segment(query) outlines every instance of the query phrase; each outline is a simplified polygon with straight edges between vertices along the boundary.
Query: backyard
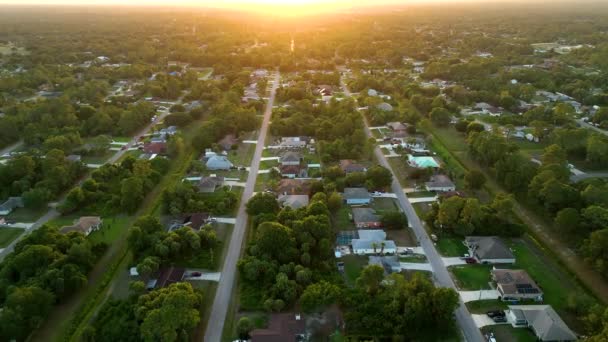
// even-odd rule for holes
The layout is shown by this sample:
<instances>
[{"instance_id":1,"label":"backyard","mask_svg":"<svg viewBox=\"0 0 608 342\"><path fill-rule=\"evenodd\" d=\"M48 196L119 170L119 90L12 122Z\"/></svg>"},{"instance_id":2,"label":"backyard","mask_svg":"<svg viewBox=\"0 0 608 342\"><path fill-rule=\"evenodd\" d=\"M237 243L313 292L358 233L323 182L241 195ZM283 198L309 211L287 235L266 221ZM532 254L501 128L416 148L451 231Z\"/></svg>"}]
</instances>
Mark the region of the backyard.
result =
<instances>
[{"instance_id":1,"label":"backyard","mask_svg":"<svg viewBox=\"0 0 608 342\"><path fill-rule=\"evenodd\" d=\"M355 285L356 280L360 275L363 269L367 266L368 262L368 257L364 256L354 255L348 255L341 258L340 260L344 262L344 266L345 270L344 273L347 284L351 286Z\"/></svg>"}]
</instances>

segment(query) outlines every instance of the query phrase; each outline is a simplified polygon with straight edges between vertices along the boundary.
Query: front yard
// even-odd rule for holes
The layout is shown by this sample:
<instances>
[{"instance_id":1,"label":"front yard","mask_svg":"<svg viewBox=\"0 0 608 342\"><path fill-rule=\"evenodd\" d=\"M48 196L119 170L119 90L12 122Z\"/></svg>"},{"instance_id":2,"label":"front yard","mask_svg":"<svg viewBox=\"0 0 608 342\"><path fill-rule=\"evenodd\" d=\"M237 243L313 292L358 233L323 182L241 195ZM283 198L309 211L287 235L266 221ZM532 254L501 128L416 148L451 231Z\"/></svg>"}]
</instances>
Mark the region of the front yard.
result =
<instances>
[{"instance_id":1,"label":"front yard","mask_svg":"<svg viewBox=\"0 0 608 342\"><path fill-rule=\"evenodd\" d=\"M0 248L3 248L8 246L12 242L16 239L22 234L24 233L25 229L17 228L13 228L4 227L0 228Z\"/></svg>"},{"instance_id":2,"label":"front yard","mask_svg":"<svg viewBox=\"0 0 608 342\"><path fill-rule=\"evenodd\" d=\"M462 256L469 251L467 249L464 245L461 238L440 238L436 244L436 246L440 254L445 257L455 257Z\"/></svg>"},{"instance_id":3,"label":"front yard","mask_svg":"<svg viewBox=\"0 0 608 342\"><path fill-rule=\"evenodd\" d=\"M489 289L491 288L489 284L491 278L490 273L492 266L490 265L473 264L471 265L464 265L454 266L449 269L454 276L459 289L464 290L474 290Z\"/></svg>"},{"instance_id":4,"label":"front yard","mask_svg":"<svg viewBox=\"0 0 608 342\"><path fill-rule=\"evenodd\" d=\"M536 337L532 332L532 331L526 328L514 328L510 325L506 324L499 325L495 325L483 327L481 330L484 335L493 332L496 341L530 342L538 341Z\"/></svg>"}]
</instances>

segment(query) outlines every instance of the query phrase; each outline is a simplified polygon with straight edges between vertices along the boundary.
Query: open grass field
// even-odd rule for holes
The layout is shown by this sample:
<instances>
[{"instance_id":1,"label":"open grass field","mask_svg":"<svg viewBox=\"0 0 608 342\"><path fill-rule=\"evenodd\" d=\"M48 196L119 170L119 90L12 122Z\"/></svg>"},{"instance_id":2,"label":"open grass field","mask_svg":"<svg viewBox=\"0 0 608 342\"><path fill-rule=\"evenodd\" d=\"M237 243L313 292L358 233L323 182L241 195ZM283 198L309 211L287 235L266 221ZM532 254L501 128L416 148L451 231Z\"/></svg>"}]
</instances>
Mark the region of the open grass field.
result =
<instances>
[{"instance_id":1,"label":"open grass field","mask_svg":"<svg viewBox=\"0 0 608 342\"><path fill-rule=\"evenodd\" d=\"M378 197L379 198L374 198L370 206L378 212L387 211L393 211L398 210L398 206L397 205L395 199Z\"/></svg>"},{"instance_id":2,"label":"open grass field","mask_svg":"<svg viewBox=\"0 0 608 342\"><path fill-rule=\"evenodd\" d=\"M0 230L0 248L3 248L7 246L13 241L22 234L23 234L25 230L20 228L15 228L1 227Z\"/></svg>"},{"instance_id":3,"label":"open grass field","mask_svg":"<svg viewBox=\"0 0 608 342\"><path fill-rule=\"evenodd\" d=\"M250 166L255 150L256 145L252 144L239 144L239 147L235 150L230 151L228 155L229 160L236 166Z\"/></svg>"},{"instance_id":4,"label":"open grass field","mask_svg":"<svg viewBox=\"0 0 608 342\"><path fill-rule=\"evenodd\" d=\"M462 239L458 238L449 238L441 237L436 244L437 249L442 256L447 257L456 257L461 256L467 252L467 248L462 244Z\"/></svg>"},{"instance_id":5,"label":"open grass field","mask_svg":"<svg viewBox=\"0 0 608 342\"><path fill-rule=\"evenodd\" d=\"M450 270L454 277L458 286L462 290L473 290L490 289L490 271L493 266L489 265L484 265L476 264L474 265L460 265L451 267Z\"/></svg>"},{"instance_id":6,"label":"open grass field","mask_svg":"<svg viewBox=\"0 0 608 342\"><path fill-rule=\"evenodd\" d=\"M405 161L402 157L397 157L393 158L387 158L388 161L391 167L400 183L402 187L416 187L416 182L409 177L409 171L411 168Z\"/></svg>"}]
</instances>

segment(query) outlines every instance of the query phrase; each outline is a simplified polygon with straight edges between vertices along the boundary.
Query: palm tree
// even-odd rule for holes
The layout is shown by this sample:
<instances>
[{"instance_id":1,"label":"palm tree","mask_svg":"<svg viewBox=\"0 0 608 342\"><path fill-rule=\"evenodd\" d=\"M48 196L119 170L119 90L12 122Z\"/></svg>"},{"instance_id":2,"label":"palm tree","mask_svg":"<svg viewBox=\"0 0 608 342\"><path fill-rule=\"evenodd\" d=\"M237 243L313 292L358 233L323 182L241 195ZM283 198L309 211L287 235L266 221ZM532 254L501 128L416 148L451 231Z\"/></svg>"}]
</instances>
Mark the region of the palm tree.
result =
<instances>
[{"instance_id":1,"label":"palm tree","mask_svg":"<svg viewBox=\"0 0 608 342\"><path fill-rule=\"evenodd\" d=\"M378 246L376 242L372 242L372 246L374 253L375 255L376 253L376 251Z\"/></svg>"},{"instance_id":2,"label":"palm tree","mask_svg":"<svg viewBox=\"0 0 608 342\"><path fill-rule=\"evenodd\" d=\"M383 242L385 241L381 242L381 250L380 254L383 255L384 255L385 242Z\"/></svg>"}]
</instances>

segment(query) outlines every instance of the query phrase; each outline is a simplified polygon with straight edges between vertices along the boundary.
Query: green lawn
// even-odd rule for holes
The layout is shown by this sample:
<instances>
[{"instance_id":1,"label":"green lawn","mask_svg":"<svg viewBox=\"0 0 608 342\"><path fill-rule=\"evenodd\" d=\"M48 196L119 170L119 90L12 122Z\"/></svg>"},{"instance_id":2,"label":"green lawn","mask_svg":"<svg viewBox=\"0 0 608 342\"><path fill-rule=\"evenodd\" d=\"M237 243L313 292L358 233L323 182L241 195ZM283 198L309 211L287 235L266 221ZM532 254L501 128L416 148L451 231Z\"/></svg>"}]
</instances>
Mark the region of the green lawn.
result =
<instances>
[{"instance_id":1,"label":"green lawn","mask_svg":"<svg viewBox=\"0 0 608 342\"><path fill-rule=\"evenodd\" d=\"M439 128L435 127L433 130L435 134L439 137L446 146L449 146L452 151L467 151L468 147L465 138L464 134L457 131L454 127L443 128Z\"/></svg>"},{"instance_id":2,"label":"green lawn","mask_svg":"<svg viewBox=\"0 0 608 342\"><path fill-rule=\"evenodd\" d=\"M428 262L426 257L423 255L412 255L414 256L399 257L399 261L401 262L414 263L426 263Z\"/></svg>"},{"instance_id":3,"label":"green lawn","mask_svg":"<svg viewBox=\"0 0 608 342\"><path fill-rule=\"evenodd\" d=\"M103 154L99 155L83 156L82 159L82 163L87 164L102 164L106 162L115 152L115 151L106 150Z\"/></svg>"},{"instance_id":4,"label":"green lawn","mask_svg":"<svg viewBox=\"0 0 608 342\"><path fill-rule=\"evenodd\" d=\"M403 157L396 157L392 158L387 158L388 161L391 167L400 183L402 187L413 187L417 184L415 181L409 178L409 171L411 168L406 162Z\"/></svg>"},{"instance_id":5,"label":"green lawn","mask_svg":"<svg viewBox=\"0 0 608 342\"><path fill-rule=\"evenodd\" d=\"M498 300L482 300L480 301L474 301L466 303L466 305L469 311L474 314L484 314L489 311L500 310L504 310L508 309L508 303Z\"/></svg>"},{"instance_id":6,"label":"green lawn","mask_svg":"<svg viewBox=\"0 0 608 342\"><path fill-rule=\"evenodd\" d=\"M0 228L0 248L3 248L7 246L13 241L19 237L25 230L26 229L16 228L11 228L5 227L7 228Z\"/></svg>"},{"instance_id":7,"label":"green lawn","mask_svg":"<svg viewBox=\"0 0 608 342\"><path fill-rule=\"evenodd\" d=\"M16 222L25 223L32 223L38 220L42 216L49 210L47 207L42 207L37 209L23 208L18 208L13 211L7 216L7 220Z\"/></svg>"},{"instance_id":8,"label":"green lawn","mask_svg":"<svg viewBox=\"0 0 608 342\"><path fill-rule=\"evenodd\" d=\"M563 271L557 264L536 247L528 244L521 240L514 240L509 244L516 257L516 267L524 269L531 276L544 292L544 302L551 305L562 315L565 313L569 295L573 293L585 293L583 289L577 284L573 280L571 276Z\"/></svg>"},{"instance_id":9,"label":"green lawn","mask_svg":"<svg viewBox=\"0 0 608 342\"><path fill-rule=\"evenodd\" d=\"M451 267L450 270L453 273L458 286L462 290L471 290L490 289L489 283L490 279L490 271L493 267L490 265L484 265L476 264L474 265L462 265Z\"/></svg>"},{"instance_id":10,"label":"green lawn","mask_svg":"<svg viewBox=\"0 0 608 342\"><path fill-rule=\"evenodd\" d=\"M103 218L103 225L100 230L94 232L90 234L88 238L94 243L98 243L102 242L105 243L110 244L118 240L122 236L126 236L126 233L130 228L131 223L136 219L130 216L116 216L111 218Z\"/></svg>"},{"instance_id":11,"label":"green lawn","mask_svg":"<svg viewBox=\"0 0 608 342\"><path fill-rule=\"evenodd\" d=\"M440 238L436 244L436 246L441 255L445 257L453 257L462 256L467 253L467 249L462 242L462 238Z\"/></svg>"},{"instance_id":12,"label":"green lawn","mask_svg":"<svg viewBox=\"0 0 608 342\"><path fill-rule=\"evenodd\" d=\"M371 207L377 211L381 212L382 211L393 211L398 210L398 207L394 199L390 198L374 198Z\"/></svg>"},{"instance_id":13,"label":"green lawn","mask_svg":"<svg viewBox=\"0 0 608 342\"><path fill-rule=\"evenodd\" d=\"M267 160L259 162L261 163L259 168L260 170L264 170L269 169L274 167L278 167L279 163L277 160Z\"/></svg>"},{"instance_id":14,"label":"green lawn","mask_svg":"<svg viewBox=\"0 0 608 342\"><path fill-rule=\"evenodd\" d=\"M510 325L506 324L504 325L497 325L487 326L481 329L484 334L492 332L494 335L497 341L514 342L533 342L538 341L536 337L532 332L532 331L526 328L514 328Z\"/></svg>"},{"instance_id":15,"label":"green lawn","mask_svg":"<svg viewBox=\"0 0 608 342\"><path fill-rule=\"evenodd\" d=\"M333 223L336 231L343 230L352 230L357 229L349 216L351 212L351 208L347 205L343 205L333 216Z\"/></svg>"},{"instance_id":16,"label":"green lawn","mask_svg":"<svg viewBox=\"0 0 608 342\"><path fill-rule=\"evenodd\" d=\"M256 144L239 144L238 149L230 151L228 156L230 160L234 165L239 166L250 166L255 150Z\"/></svg>"},{"instance_id":17,"label":"green lawn","mask_svg":"<svg viewBox=\"0 0 608 342\"><path fill-rule=\"evenodd\" d=\"M415 192L411 192L406 195L410 198L416 198L433 197L437 195L437 193L432 191L419 191Z\"/></svg>"},{"instance_id":18,"label":"green lawn","mask_svg":"<svg viewBox=\"0 0 608 342\"><path fill-rule=\"evenodd\" d=\"M341 258L340 260L344 262L345 266L345 275L347 283L351 286L355 284L356 280L360 275L363 268L367 266L368 262L368 257L364 256L354 255L348 255Z\"/></svg>"}]
</instances>

